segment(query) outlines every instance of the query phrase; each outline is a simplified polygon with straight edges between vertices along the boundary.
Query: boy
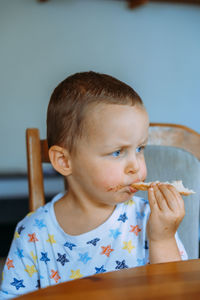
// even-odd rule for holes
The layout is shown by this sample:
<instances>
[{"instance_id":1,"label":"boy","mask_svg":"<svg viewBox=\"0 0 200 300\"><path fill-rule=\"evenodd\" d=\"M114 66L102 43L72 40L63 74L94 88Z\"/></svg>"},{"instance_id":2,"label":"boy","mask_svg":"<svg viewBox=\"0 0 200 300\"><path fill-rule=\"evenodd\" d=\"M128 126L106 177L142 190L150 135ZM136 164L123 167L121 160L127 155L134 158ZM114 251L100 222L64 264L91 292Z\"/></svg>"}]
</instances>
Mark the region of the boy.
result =
<instances>
[{"instance_id":1,"label":"boy","mask_svg":"<svg viewBox=\"0 0 200 300\"><path fill-rule=\"evenodd\" d=\"M174 187L166 185L152 185L148 192L148 198L149 202L134 195L136 191L131 187L131 183L146 180L146 168L143 151L147 142L149 122L147 113L139 96L133 89L120 81L108 75L91 72L86 72L72 75L59 84L51 96L47 116L47 135L50 159L54 168L66 178L68 185L66 193L57 195L51 202L40 208L30 216L26 216L17 226L14 239L5 265L1 296L6 299L44 287L57 283L95 274L143 265L149 263L157 263L178 260L188 258L185 250L176 233L179 225L184 216L184 203L180 195Z\"/></svg>"}]
</instances>

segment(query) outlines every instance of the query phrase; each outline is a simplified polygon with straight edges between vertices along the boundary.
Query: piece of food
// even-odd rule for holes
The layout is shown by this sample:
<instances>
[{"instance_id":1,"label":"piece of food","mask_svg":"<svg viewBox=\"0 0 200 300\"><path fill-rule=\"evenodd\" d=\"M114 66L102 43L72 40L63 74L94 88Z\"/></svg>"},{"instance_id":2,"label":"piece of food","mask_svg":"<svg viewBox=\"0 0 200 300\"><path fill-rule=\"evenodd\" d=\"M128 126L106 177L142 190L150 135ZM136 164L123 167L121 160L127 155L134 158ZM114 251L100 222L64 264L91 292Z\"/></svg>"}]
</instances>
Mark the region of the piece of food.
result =
<instances>
[{"instance_id":1,"label":"piece of food","mask_svg":"<svg viewBox=\"0 0 200 300\"><path fill-rule=\"evenodd\" d=\"M175 187L179 193L186 196L195 193L194 191L189 189L185 187L184 186L181 180L178 180L178 181L166 182L159 182L159 181L144 183L146 182L139 182L131 184L132 187L137 189L140 190L144 191L148 190L148 189L151 185L152 184L161 184L159 183L165 184L169 184Z\"/></svg>"}]
</instances>

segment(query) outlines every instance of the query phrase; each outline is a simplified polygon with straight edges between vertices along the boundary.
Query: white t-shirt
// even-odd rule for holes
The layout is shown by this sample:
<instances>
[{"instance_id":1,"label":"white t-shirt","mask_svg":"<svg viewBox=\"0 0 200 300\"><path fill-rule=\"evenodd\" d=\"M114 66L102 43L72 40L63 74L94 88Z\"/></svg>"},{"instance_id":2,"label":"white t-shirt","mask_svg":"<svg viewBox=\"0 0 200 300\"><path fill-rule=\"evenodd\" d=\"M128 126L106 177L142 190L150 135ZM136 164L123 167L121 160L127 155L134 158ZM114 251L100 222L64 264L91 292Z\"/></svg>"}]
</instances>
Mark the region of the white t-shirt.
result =
<instances>
[{"instance_id":1,"label":"white t-shirt","mask_svg":"<svg viewBox=\"0 0 200 300\"><path fill-rule=\"evenodd\" d=\"M17 225L12 244L4 268L2 285L0 295L0 299L9 299L24 294L42 287L46 287L58 283L99 273L134 267L144 265L148 263L148 243L146 235L146 226L150 211L148 201L138 197L134 196L132 200L117 205L111 216L101 225L93 230L77 236L73 236L66 234L57 222L54 210L54 203L63 195L59 194L50 202L36 210L34 213L29 214ZM177 234L176 235L176 240L183 260L187 258L187 254Z\"/></svg>"}]
</instances>

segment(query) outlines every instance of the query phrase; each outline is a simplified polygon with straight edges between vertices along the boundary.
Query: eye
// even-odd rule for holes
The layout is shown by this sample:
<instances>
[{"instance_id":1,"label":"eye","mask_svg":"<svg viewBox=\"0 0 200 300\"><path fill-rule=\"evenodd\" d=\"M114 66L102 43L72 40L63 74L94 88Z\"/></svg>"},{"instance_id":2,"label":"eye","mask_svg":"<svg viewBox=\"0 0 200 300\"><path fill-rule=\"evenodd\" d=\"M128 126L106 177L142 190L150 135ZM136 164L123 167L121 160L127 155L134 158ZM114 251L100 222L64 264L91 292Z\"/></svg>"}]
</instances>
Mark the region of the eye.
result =
<instances>
[{"instance_id":1,"label":"eye","mask_svg":"<svg viewBox=\"0 0 200 300\"><path fill-rule=\"evenodd\" d=\"M145 147L143 146L138 147L136 149L136 153L139 153L143 151Z\"/></svg>"},{"instance_id":2,"label":"eye","mask_svg":"<svg viewBox=\"0 0 200 300\"><path fill-rule=\"evenodd\" d=\"M118 151L114 151L113 153L110 154L114 157L119 157L122 151L120 150L116 150Z\"/></svg>"}]
</instances>

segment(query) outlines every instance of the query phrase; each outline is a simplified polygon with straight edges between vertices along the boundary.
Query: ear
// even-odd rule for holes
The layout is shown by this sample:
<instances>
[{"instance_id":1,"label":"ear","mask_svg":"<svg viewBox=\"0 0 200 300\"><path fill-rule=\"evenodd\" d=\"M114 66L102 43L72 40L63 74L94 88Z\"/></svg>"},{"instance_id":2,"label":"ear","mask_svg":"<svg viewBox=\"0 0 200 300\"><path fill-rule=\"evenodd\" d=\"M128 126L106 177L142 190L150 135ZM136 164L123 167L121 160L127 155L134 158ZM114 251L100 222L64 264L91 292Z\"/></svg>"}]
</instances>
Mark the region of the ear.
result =
<instances>
[{"instance_id":1,"label":"ear","mask_svg":"<svg viewBox=\"0 0 200 300\"><path fill-rule=\"evenodd\" d=\"M49 156L51 163L55 170L64 176L67 176L71 174L72 173L71 166L71 161L69 152L64 148L56 145L55 145L49 149Z\"/></svg>"}]
</instances>

